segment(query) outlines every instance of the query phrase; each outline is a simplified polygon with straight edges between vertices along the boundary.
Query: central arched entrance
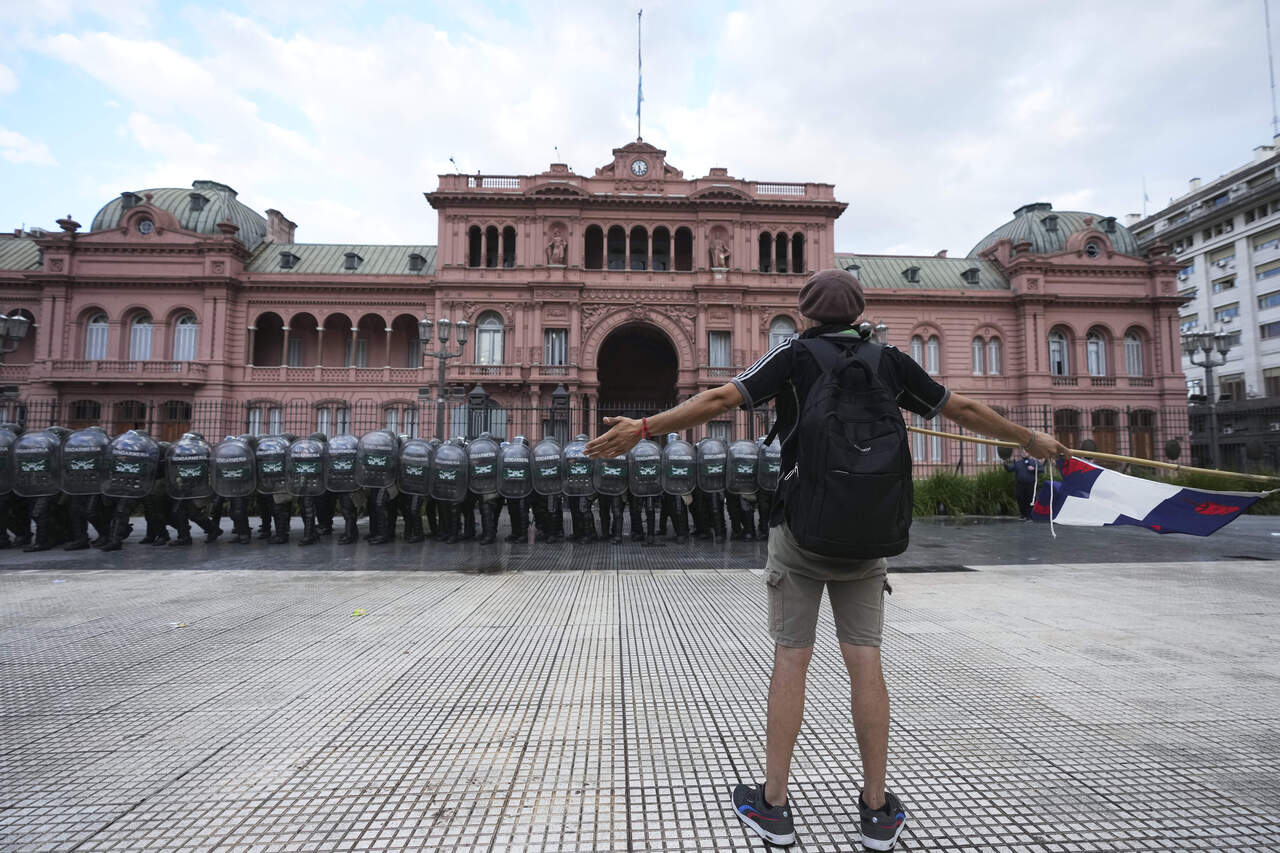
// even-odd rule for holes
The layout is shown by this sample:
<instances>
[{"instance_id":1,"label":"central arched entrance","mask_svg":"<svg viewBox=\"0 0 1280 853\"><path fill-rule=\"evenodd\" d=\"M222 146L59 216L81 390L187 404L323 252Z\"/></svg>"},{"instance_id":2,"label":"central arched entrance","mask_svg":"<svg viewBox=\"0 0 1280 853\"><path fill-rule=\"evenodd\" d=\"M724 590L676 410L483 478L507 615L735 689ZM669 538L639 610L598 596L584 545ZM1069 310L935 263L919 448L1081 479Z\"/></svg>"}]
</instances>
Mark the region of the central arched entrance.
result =
<instances>
[{"instance_id":1,"label":"central arched entrance","mask_svg":"<svg viewBox=\"0 0 1280 853\"><path fill-rule=\"evenodd\" d=\"M674 346L661 330L645 323L631 323L619 327L607 336L598 350L597 365L599 384L599 417L616 416L638 417L652 414L673 406L677 399L678 358Z\"/></svg>"}]
</instances>

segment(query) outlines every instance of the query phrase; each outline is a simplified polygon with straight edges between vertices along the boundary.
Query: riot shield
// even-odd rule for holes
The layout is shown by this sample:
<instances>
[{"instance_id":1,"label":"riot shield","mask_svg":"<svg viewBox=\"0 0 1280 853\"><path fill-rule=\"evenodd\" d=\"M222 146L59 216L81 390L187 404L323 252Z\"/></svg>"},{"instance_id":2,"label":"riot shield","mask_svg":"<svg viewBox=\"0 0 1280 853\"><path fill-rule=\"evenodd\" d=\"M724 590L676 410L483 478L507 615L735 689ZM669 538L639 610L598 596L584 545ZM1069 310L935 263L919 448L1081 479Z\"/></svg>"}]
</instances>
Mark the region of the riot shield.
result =
<instances>
[{"instance_id":1,"label":"riot shield","mask_svg":"<svg viewBox=\"0 0 1280 853\"><path fill-rule=\"evenodd\" d=\"M670 437L662 452L661 479L663 491L667 494L679 496L692 494L696 484L695 464L696 460L696 451L692 444L677 437Z\"/></svg>"},{"instance_id":2,"label":"riot shield","mask_svg":"<svg viewBox=\"0 0 1280 853\"><path fill-rule=\"evenodd\" d=\"M441 444L436 450L429 476L430 496L437 500L457 504L466 498L468 491L468 457L466 449L452 441Z\"/></svg>"},{"instance_id":3,"label":"riot shield","mask_svg":"<svg viewBox=\"0 0 1280 853\"><path fill-rule=\"evenodd\" d=\"M61 490L60 466L61 462L61 438L54 432L45 430L38 432L30 432L18 437L12 448L13 463L15 471L14 492L23 497L38 497L58 494Z\"/></svg>"},{"instance_id":4,"label":"riot shield","mask_svg":"<svg viewBox=\"0 0 1280 853\"><path fill-rule=\"evenodd\" d=\"M232 437L220 442L213 450L212 471L213 489L216 495L226 498L235 498L246 497L256 492L256 471L254 451L244 439Z\"/></svg>"},{"instance_id":5,"label":"riot shield","mask_svg":"<svg viewBox=\"0 0 1280 853\"><path fill-rule=\"evenodd\" d=\"M355 467L355 477L357 485L364 488L386 488L395 485L398 465L399 445L398 437L386 430L377 430L365 434L359 439Z\"/></svg>"},{"instance_id":6,"label":"riot shield","mask_svg":"<svg viewBox=\"0 0 1280 853\"><path fill-rule=\"evenodd\" d=\"M100 427L93 427L71 433L63 445L61 475L61 490L69 495L99 495L106 481L107 471L107 459L111 440Z\"/></svg>"},{"instance_id":7,"label":"riot shield","mask_svg":"<svg viewBox=\"0 0 1280 853\"><path fill-rule=\"evenodd\" d=\"M611 458L598 458L594 459L593 484L594 489L599 495L612 496L622 495L626 492L628 484L628 460L626 455L621 455Z\"/></svg>"},{"instance_id":8,"label":"riot shield","mask_svg":"<svg viewBox=\"0 0 1280 853\"><path fill-rule=\"evenodd\" d=\"M430 468L433 455L433 451L428 441L420 438L411 438L403 442L400 452L397 481L400 491L413 495L425 496L429 494L430 484Z\"/></svg>"},{"instance_id":9,"label":"riot shield","mask_svg":"<svg viewBox=\"0 0 1280 853\"><path fill-rule=\"evenodd\" d=\"M628 454L629 481L628 487L632 495L638 497L652 497L662 494L662 485L660 475L661 452L655 442L645 439L638 442Z\"/></svg>"},{"instance_id":10,"label":"riot shield","mask_svg":"<svg viewBox=\"0 0 1280 853\"><path fill-rule=\"evenodd\" d=\"M537 494L549 496L561 494L564 490L564 468L562 460L562 451L560 445L553 438L545 438L534 447L532 453L532 473L533 489Z\"/></svg>"},{"instance_id":11,"label":"riot shield","mask_svg":"<svg viewBox=\"0 0 1280 853\"><path fill-rule=\"evenodd\" d=\"M727 491L732 494L739 495L755 494L758 488L757 476L758 450L754 441L740 440L732 443L729 448L728 464Z\"/></svg>"},{"instance_id":12,"label":"riot shield","mask_svg":"<svg viewBox=\"0 0 1280 853\"><path fill-rule=\"evenodd\" d=\"M594 461L588 457L585 450L587 442L585 437L579 437L565 446L562 457L564 476L563 492L566 496L583 497L592 495L594 491L593 481Z\"/></svg>"},{"instance_id":13,"label":"riot shield","mask_svg":"<svg viewBox=\"0 0 1280 853\"><path fill-rule=\"evenodd\" d=\"M711 438L704 438L696 445L696 459L697 487L705 493L724 492L727 484L727 448L722 440Z\"/></svg>"},{"instance_id":14,"label":"riot shield","mask_svg":"<svg viewBox=\"0 0 1280 853\"><path fill-rule=\"evenodd\" d=\"M761 490L772 492L777 490L780 476L781 458L781 446L776 438L772 443L760 445L757 467L758 484Z\"/></svg>"},{"instance_id":15,"label":"riot shield","mask_svg":"<svg viewBox=\"0 0 1280 853\"><path fill-rule=\"evenodd\" d=\"M287 494L285 460L290 444L289 439L282 435L263 436L258 439L255 456L257 468L257 489L260 494Z\"/></svg>"},{"instance_id":16,"label":"riot shield","mask_svg":"<svg viewBox=\"0 0 1280 853\"><path fill-rule=\"evenodd\" d=\"M6 495L12 492L14 480L11 454L12 446L16 440L16 434L6 427L0 427L0 495Z\"/></svg>"},{"instance_id":17,"label":"riot shield","mask_svg":"<svg viewBox=\"0 0 1280 853\"><path fill-rule=\"evenodd\" d=\"M467 449L469 465L468 487L472 493L483 495L497 493L499 484L498 467L499 446L493 439L482 436L471 442Z\"/></svg>"},{"instance_id":18,"label":"riot shield","mask_svg":"<svg viewBox=\"0 0 1280 853\"><path fill-rule=\"evenodd\" d=\"M206 440L188 432L169 448L166 470L169 497L180 499L206 498L212 494L212 488L210 474L212 450Z\"/></svg>"},{"instance_id":19,"label":"riot shield","mask_svg":"<svg viewBox=\"0 0 1280 853\"><path fill-rule=\"evenodd\" d=\"M298 497L315 497L323 494L325 490L325 471L327 460L327 450L325 442L310 438L294 440L290 445L285 457L286 488L289 494Z\"/></svg>"},{"instance_id":20,"label":"riot shield","mask_svg":"<svg viewBox=\"0 0 1280 853\"><path fill-rule=\"evenodd\" d=\"M359 489L355 477L355 470L359 441L354 435L344 434L331 438L328 443L328 462L325 473L325 483L327 490L336 493L349 493Z\"/></svg>"},{"instance_id":21,"label":"riot shield","mask_svg":"<svg viewBox=\"0 0 1280 853\"><path fill-rule=\"evenodd\" d=\"M503 449L499 459L499 492L504 498L521 499L529 496L532 492L532 454L530 448L522 442L515 442Z\"/></svg>"},{"instance_id":22,"label":"riot shield","mask_svg":"<svg viewBox=\"0 0 1280 853\"><path fill-rule=\"evenodd\" d=\"M114 439L111 443L108 456L108 470L106 483L101 494L116 498L143 498L151 493L161 466L161 458L159 444L147 434L130 429Z\"/></svg>"}]
</instances>

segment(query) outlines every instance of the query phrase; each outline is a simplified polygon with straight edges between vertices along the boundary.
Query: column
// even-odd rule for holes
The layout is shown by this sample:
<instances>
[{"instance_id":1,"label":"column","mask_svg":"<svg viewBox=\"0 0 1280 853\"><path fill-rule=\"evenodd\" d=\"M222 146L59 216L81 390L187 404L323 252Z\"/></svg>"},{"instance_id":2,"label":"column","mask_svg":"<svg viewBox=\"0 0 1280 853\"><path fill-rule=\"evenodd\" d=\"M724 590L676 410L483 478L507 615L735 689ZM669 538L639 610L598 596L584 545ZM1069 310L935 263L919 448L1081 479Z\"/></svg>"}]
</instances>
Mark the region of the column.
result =
<instances>
[{"instance_id":1,"label":"column","mask_svg":"<svg viewBox=\"0 0 1280 853\"><path fill-rule=\"evenodd\" d=\"M40 326L45 327L38 331L44 333L44 328L48 328L48 333L38 334L39 340L34 356L34 360L53 359L60 357L54 352L54 337L53 330L60 327L54 325L54 317L56 301L56 297L47 293L42 300L40 310ZM57 335L56 337L60 340L65 336Z\"/></svg>"},{"instance_id":2,"label":"column","mask_svg":"<svg viewBox=\"0 0 1280 853\"><path fill-rule=\"evenodd\" d=\"M585 423L585 430L588 435L592 436L596 433L598 406L598 394L594 392L588 392Z\"/></svg>"},{"instance_id":3,"label":"column","mask_svg":"<svg viewBox=\"0 0 1280 853\"><path fill-rule=\"evenodd\" d=\"M388 327L385 330L385 367L392 367L391 358L391 345L392 329Z\"/></svg>"},{"instance_id":4,"label":"column","mask_svg":"<svg viewBox=\"0 0 1280 853\"><path fill-rule=\"evenodd\" d=\"M358 360L358 327L353 324L351 331L351 347L350 345L351 355L350 362L346 367L356 367Z\"/></svg>"},{"instance_id":5,"label":"column","mask_svg":"<svg viewBox=\"0 0 1280 853\"><path fill-rule=\"evenodd\" d=\"M316 367L323 367L323 357L324 337L325 329L322 323L317 327L317 342Z\"/></svg>"},{"instance_id":6,"label":"column","mask_svg":"<svg viewBox=\"0 0 1280 853\"><path fill-rule=\"evenodd\" d=\"M247 328L247 349L246 353L245 364L250 367L254 366L253 358L255 338L256 327L252 325Z\"/></svg>"},{"instance_id":7,"label":"column","mask_svg":"<svg viewBox=\"0 0 1280 853\"><path fill-rule=\"evenodd\" d=\"M290 327L287 325L282 326L282 351L280 364L281 368L287 366L287 362L289 338Z\"/></svg>"}]
</instances>

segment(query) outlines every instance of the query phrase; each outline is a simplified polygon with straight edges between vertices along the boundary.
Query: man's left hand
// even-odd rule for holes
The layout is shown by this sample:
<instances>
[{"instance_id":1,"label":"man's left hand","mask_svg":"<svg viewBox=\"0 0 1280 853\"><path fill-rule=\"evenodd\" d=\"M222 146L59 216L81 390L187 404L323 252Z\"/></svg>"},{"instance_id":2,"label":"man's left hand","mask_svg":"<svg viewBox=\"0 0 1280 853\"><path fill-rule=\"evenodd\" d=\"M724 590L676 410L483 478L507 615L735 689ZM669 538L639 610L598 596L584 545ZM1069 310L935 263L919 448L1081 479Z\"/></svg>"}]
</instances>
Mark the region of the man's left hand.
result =
<instances>
[{"instance_id":1,"label":"man's left hand","mask_svg":"<svg viewBox=\"0 0 1280 853\"><path fill-rule=\"evenodd\" d=\"M627 453L640 439L642 425L641 420L623 417L605 417L602 422L610 428L607 432L589 441L586 447L587 455L592 458L612 458Z\"/></svg>"}]
</instances>

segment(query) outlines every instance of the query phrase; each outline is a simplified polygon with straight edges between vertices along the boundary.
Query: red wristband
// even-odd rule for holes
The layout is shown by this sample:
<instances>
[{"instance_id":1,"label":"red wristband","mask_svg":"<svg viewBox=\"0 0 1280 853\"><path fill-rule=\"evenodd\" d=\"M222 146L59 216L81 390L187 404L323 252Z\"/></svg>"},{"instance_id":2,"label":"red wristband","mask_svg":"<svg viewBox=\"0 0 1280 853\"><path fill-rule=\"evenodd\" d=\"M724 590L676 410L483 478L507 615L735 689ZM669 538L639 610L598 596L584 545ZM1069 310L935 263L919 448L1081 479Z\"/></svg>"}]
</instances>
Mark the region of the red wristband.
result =
<instances>
[{"instance_id":1,"label":"red wristband","mask_svg":"<svg viewBox=\"0 0 1280 853\"><path fill-rule=\"evenodd\" d=\"M642 425L641 438L648 439L649 435L647 425L647 417L642 417Z\"/></svg>"}]
</instances>

